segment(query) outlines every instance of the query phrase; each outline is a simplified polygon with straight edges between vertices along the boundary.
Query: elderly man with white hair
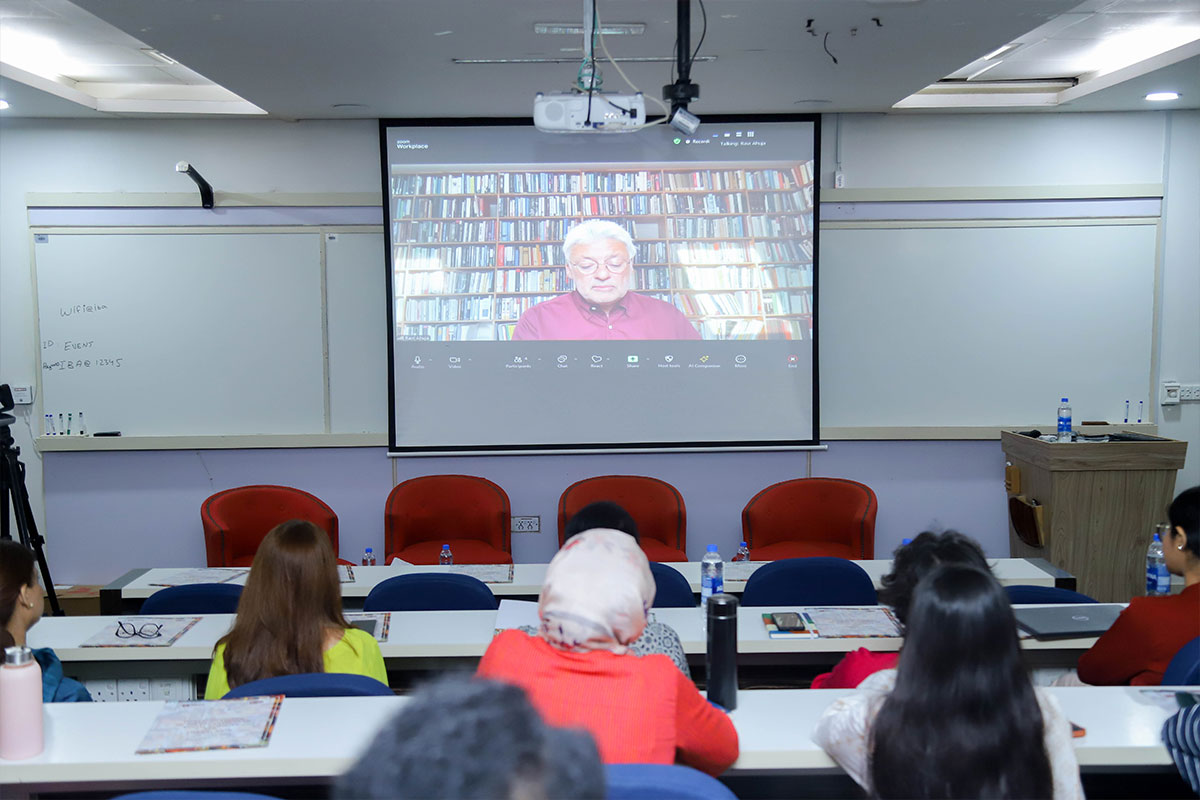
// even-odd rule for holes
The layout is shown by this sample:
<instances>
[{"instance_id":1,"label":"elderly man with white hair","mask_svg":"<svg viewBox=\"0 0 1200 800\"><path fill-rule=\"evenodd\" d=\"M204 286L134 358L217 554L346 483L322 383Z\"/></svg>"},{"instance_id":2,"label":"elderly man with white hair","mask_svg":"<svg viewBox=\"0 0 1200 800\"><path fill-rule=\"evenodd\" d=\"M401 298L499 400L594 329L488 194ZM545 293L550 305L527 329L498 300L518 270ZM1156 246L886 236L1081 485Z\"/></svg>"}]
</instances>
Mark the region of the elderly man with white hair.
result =
<instances>
[{"instance_id":1,"label":"elderly man with white hair","mask_svg":"<svg viewBox=\"0 0 1200 800\"><path fill-rule=\"evenodd\" d=\"M618 224L605 220L587 220L573 227L564 239L563 247L568 275L574 284L573 291L534 306L521 315L513 334L513 340L665 340L700 339L699 333L674 305L630 291L636 248L628 232Z\"/></svg>"}]
</instances>

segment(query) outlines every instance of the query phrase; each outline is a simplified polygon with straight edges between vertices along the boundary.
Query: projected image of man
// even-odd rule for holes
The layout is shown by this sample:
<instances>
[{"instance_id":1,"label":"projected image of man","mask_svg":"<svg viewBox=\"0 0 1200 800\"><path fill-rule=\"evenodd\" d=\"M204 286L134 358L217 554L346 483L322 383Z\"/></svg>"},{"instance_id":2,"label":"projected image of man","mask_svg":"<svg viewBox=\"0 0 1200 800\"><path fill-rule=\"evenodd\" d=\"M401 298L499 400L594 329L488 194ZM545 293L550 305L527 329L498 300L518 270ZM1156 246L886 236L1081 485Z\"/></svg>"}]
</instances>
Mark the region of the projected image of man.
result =
<instances>
[{"instance_id":1,"label":"projected image of man","mask_svg":"<svg viewBox=\"0 0 1200 800\"><path fill-rule=\"evenodd\" d=\"M618 224L605 220L587 220L573 227L565 237L563 244L567 273L574 286L573 291L533 306L522 314L514 329L512 340L669 340L700 339L700 334L674 305L630 291L634 273L635 245L628 232Z\"/></svg>"}]
</instances>

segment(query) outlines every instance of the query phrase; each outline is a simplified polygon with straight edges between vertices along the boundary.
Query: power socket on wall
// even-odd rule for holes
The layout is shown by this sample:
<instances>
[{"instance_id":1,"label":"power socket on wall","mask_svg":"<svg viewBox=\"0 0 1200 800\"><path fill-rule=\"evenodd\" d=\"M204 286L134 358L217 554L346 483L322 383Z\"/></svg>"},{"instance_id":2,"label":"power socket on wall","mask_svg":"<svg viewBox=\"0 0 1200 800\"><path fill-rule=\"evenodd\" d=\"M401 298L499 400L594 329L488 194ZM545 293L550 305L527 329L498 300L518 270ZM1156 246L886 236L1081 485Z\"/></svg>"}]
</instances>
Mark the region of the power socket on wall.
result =
<instances>
[{"instance_id":1,"label":"power socket on wall","mask_svg":"<svg viewBox=\"0 0 1200 800\"><path fill-rule=\"evenodd\" d=\"M97 702L116 702L118 699L118 681L115 679L84 680L84 684L93 700Z\"/></svg>"},{"instance_id":2,"label":"power socket on wall","mask_svg":"<svg viewBox=\"0 0 1200 800\"><path fill-rule=\"evenodd\" d=\"M1200 384L1181 384L1179 388L1179 398L1181 402L1191 402L1200 401Z\"/></svg>"},{"instance_id":3,"label":"power socket on wall","mask_svg":"<svg viewBox=\"0 0 1200 800\"><path fill-rule=\"evenodd\" d=\"M513 516L511 519L511 532L516 533L535 533L540 532L540 516Z\"/></svg>"},{"instance_id":4,"label":"power socket on wall","mask_svg":"<svg viewBox=\"0 0 1200 800\"><path fill-rule=\"evenodd\" d=\"M150 680L145 678L139 679L117 679L117 690L118 700L122 702L135 701L148 701L151 699L150 694Z\"/></svg>"}]
</instances>

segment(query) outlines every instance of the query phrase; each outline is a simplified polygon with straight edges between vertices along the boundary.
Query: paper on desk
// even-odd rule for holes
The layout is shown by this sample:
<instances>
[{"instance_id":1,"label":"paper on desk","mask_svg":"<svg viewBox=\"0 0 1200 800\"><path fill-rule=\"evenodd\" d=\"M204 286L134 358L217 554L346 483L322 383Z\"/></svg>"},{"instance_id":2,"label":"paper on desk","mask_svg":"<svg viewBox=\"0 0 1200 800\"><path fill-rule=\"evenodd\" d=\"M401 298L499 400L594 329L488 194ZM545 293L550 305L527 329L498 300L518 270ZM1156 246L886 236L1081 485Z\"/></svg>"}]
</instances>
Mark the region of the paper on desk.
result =
<instances>
[{"instance_id":1,"label":"paper on desk","mask_svg":"<svg viewBox=\"0 0 1200 800\"><path fill-rule=\"evenodd\" d=\"M245 576L250 571L246 568L196 568L177 571L163 578L161 582L151 582L150 586L177 586L207 583L226 583Z\"/></svg>"},{"instance_id":2,"label":"paper on desk","mask_svg":"<svg viewBox=\"0 0 1200 800\"><path fill-rule=\"evenodd\" d=\"M213 701L194 701L167 703L157 717L136 751L137 754L148 754L208 750L237 749L267 746L284 696L276 695Z\"/></svg>"},{"instance_id":3,"label":"paper on desk","mask_svg":"<svg viewBox=\"0 0 1200 800\"><path fill-rule=\"evenodd\" d=\"M523 626L532 626L537 629L540 625L540 619L538 613L538 602L508 599L502 599L499 604L499 608L496 617L495 628L499 630L519 628Z\"/></svg>"},{"instance_id":4,"label":"paper on desk","mask_svg":"<svg viewBox=\"0 0 1200 800\"><path fill-rule=\"evenodd\" d=\"M897 637L901 635L899 625L891 610L885 607L806 607L804 610L815 625L821 638L870 638Z\"/></svg>"},{"instance_id":5,"label":"paper on desk","mask_svg":"<svg viewBox=\"0 0 1200 800\"><path fill-rule=\"evenodd\" d=\"M387 642L389 633L391 612L348 612L343 615L352 626L358 621L371 620L375 623L371 632L378 642Z\"/></svg>"},{"instance_id":6,"label":"paper on desk","mask_svg":"<svg viewBox=\"0 0 1200 800\"><path fill-rule=\"evenodd\" d=\"M485 583L513 583L513 564L462 564L462 565L449 565L449 572L469 575L478 579Z\"/></svg>"},{"instance_id":7,"label":"paper on desk","mask_svg":"<svg viewBox=\"0 0 1200 800\"><path fill-rule=\"evenodd\" d=\"M1193 697L1195 702L1200 702L1200 693L1185 691L1179 692L1175 690L1153 689L1140 689L1139 693L1147 701L1171 713L1177 712L1181 708L1176 694L1189 694Z\"/></svg>"},{"instance_id":8,"label":"paper on desk","mask_svg":"<svg viewBox=\"0 0 1200 800\"><path fill-rule=\"evenodd\" d=\"M762 561L758 562L752 561L743 561L741 562L729 562L724 565L723 579L727 581L743 581L748 580L751 574L761 567L771 562Z\"/></svg>"},{"instance_id":9,"label":"paper on desk","mask_svg":"<svg viewBox=\"0 0 1200 800\"><path fill-rule=\"evenodd\" d=\"M84 647L166 647L170 646L199 621L200 617L129 616L110 623L79 646ZM149 638L137 635L117 637L118 621L141 632L147 625L157 628L158 634Z\"/></svg>"},{"instance_id":10,"label":"paper on desk","mask_svg":"<svg viewBox=\"0 0 1200 800\"><path fill-rule=\"evenodd\" d=\"M355 582L355 578L352 566L351 565L337 565L340 583L350 583Z\"/></svg>"}]
</instances>

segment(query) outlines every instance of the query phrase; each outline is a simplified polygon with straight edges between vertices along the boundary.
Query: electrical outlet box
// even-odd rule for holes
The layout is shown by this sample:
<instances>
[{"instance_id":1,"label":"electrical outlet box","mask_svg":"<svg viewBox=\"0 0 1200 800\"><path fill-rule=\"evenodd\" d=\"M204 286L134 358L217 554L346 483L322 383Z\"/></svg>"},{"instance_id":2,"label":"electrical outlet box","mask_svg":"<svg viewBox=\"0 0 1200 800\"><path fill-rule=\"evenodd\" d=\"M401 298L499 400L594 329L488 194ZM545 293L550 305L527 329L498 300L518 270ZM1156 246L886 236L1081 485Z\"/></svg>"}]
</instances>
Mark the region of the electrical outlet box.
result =
<instances>
[{"instance_id":1,"label":"electrical outlet box","mask_svg":"<svg viewBox=\"0 0 1200 800\"><path fill-rule=\"evenodd\" d=\"M1200 384L1184 384L1179 386L1179 397L1181 402L1195 402L1200 401Z\"/></svg>"},{"instance_id":2,"label":"electrical outlet box","mask_svg":"<svg viewBox=\"0 0 1200 800\"><path fill-rule=\"evenodd\" d=\"M193 686L191 681L185 678L162 678L150 680L150 699L158 701L184 701L193 700Z\"/></svg>"},{"instance_id":3,"label":"electrical outlet box","mask_svg":"<svg viewBox=\"0 0 1200 800\"><path fill-rule=\"evenodd\" d=\"M1181 385L1176 381L1163 381L1160 385L1160 405L1174 405L1180 402L1180 395Z\"/></svg>"},{"instance_id":4,"label":"electrical outlet box","mask_svg":"<svg viewBox=\"0 0 1200 800\"><path fill-rule=\"evenodd\" d=\"M116 702L118 699L118 681L115 679L94 679L83 682L95 702Z\"/></svg>"},{"instance_id":5,"label":"electrical outlet box","mask_svg":"<svg viewBox=\"0 0 1200 800\"><path fill-rule=\"evenodd\" d=\"M540 532L540 516L513 516L511 519L511 532L516 533L535 533Z\"/></svg>"},{"instance_id":6,"label":"electrical outlet box","mask_svg":"<svg viewBox=\"0 0 1200 800\"><path fill-rule=\"evenodd\" d=\"M150 701L150 679L142 678L140 679L117 679L117 690L118 700L123 702L130 701Z\"/></svg>"}]
</instances>

